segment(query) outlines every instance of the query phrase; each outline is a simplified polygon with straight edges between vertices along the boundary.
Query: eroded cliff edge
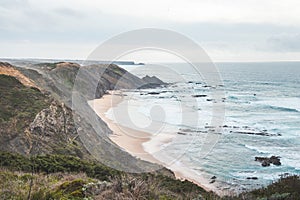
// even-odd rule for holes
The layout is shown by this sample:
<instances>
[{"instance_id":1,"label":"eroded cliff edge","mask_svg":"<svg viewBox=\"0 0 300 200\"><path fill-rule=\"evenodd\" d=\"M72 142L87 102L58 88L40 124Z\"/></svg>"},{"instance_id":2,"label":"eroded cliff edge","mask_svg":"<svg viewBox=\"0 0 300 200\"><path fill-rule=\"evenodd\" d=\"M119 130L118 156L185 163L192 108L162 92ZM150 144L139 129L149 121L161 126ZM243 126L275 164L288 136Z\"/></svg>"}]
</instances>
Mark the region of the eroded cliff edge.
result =
<instances>
[{"instance_id":1,"label":"eroded cliff edge","mask_svg":"<svg viewBox=\"0 0 300 200\"><path fill-rule=\"evenodd\" d=\"M85 66L86 69L80 77L75 78L81 66L79 64L66 62L60 62L58 63L45 63L28 65L25 67L19 67L13 66L8 63L0 63L1 93L1 128L0 134L1 150L4 151L15 152L27 155L44 154L56 154L73 155L81 158L94 159L90 154L91 148L97 148L97 159L108 165L125 165L119 167L131 169L134 168L144 170L145 166L153 167L154 164L148 163L135 158L117 148L108 141L102 139L112 132L108 127L94 112L87 104L83 105L84 113L74 112L70 109L72 106L72 91L75 80L81 82L82 87L78 88L83 95L84 101L100 98L107 90L137 88L143 85L147 85L147 82L129 73L116 65L107 65L101 64L97 65ZM87 120L87 117L92 115L97 122L97 127L93 127ZM93 83L97 83L96 90L94 93L86 92L88 87L94 87ZM124 159L117 163L107 163L112 161L113 156ZM98 145L93 147L88 143L91 140ZM96 128L100 129L100 134L94 130ZM78 123L73 122L76 117Z\"/></svg>"}]
</instances>

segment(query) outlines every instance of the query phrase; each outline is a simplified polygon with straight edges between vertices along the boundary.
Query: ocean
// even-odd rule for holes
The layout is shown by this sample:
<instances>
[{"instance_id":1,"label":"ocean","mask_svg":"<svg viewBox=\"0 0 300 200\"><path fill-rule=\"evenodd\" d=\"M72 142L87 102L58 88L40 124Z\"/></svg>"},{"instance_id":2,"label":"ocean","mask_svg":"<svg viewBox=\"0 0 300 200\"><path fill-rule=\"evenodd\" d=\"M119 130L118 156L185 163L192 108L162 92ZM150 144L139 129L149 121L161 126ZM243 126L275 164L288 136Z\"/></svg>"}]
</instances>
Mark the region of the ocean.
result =
<instances>
[{"instance_id":1,"label":"ocean","mask_svg":"<svg viewBox=\"0 0 300 200\"><path fill-rule=\"evenodd\" d=\"M231 192L239 192L265 186L287 174L300 174L300 62L255 62L251 63L214 63L218 68L223 84L217 87L208 86L195 72L188 64L178 63L150 64L136 66L120 66L140 77L147 75L154 75L166 82L172 83L165 87L153 89L130 90L122 91L127 95L126 112L131 122L119 120L117 116L122 103L106 112L106 116L117 123L139 130L143 130L152 134L152 139L143 145L145 150L167 165L177 165L183 169L189 169L200 176L205 177L210 184L221 190ZM221 90L225 93L223 101L225 108L225 114L221 132L214 133L214 127L210 126L215 101L212 96L213 90ZM255 157L269 157L273 155L280 156L282 165L278 166L272 165L268 167L262 167L260 162L255 161ZM215 134L214 141L209 145L207 153L203 148L209 134Z\"/></svg>"}]
</instances>

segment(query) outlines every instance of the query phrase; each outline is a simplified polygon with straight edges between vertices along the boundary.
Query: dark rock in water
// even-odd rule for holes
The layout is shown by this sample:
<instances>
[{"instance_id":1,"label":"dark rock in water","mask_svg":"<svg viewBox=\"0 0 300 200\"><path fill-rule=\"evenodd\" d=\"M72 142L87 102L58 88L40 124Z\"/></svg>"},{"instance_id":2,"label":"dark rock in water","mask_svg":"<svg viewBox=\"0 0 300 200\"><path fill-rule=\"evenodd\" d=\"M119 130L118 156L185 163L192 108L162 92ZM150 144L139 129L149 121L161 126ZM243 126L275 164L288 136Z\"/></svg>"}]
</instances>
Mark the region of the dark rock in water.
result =
<instances>
[{"instance_id":1,"label":"dark rock in water","mask_svg":"<svg viewBox=\"0 0 300 200\"><path fill-rule=\"evenodd\" d=\"M275 166L279 166L281 165L280 158L279 156L271 156L270 158L266 157L255 157L255 161L261 162L261 165L264 167L270 166L270 164L277 165Z\"/></svg>"},{"instance_id":2,"label":"dark rock in water","mask_svg":"<svg viewBox=\"0 0 300 200\"><path fill-rule=\"evenodd\" d=\"M248 180L252 179L253 180L257 180L259 178L255 177L247 177Z\"/></svg>"},{"instance_id":3,"label":"dark rock in water","mask_svg":"<svg viewBox=\"0 0 300 200\"><path fill-rule=\"evenodd\" d=\"M281 134L272 134L265 131L260 132L258 131L246 130L248 131L231 131L231 132L239 134L255 135L262 136L281 136Z\"/></svg>"},{"instance_id":4,"label":"dark rock in water","mask_svg":"<svg viewBox=\"0 0 300 200\"><path fill-rule=\"evenodd\" d=\"M262 161L262 164L260 164L264 167L270 166L270 162L266 160Z\"/></svg>"},{"instance_id":5,"label":"dark rock in water","mask_svg":"<svg viewBox=\"0 0 300 200\"><path fill-rule=\"evenodd\" d=\"M203 128L217 128L214 126L206 126Z\"/></svg>"},{"instance_id":6,"label":"dark rock in water","mask_svg":"<svg viewBox=\"0 0 300 200\"><path fill-rule=\"evenodd\" d=\"M215 179L209 182L211 184L215 182L216 180Z\"/></svg>"},{"instance_id":7,"label":"dark rock in water","mask_svg":"<svg viewBox=\"0 0 300 200\"><path fill-rule=\"evenodd\" d=\"M192 97L198 98L199 97L207 97L207 95L192 95Z\"/></svg>"},{"instance_id":8,"label":"dark rock in water","mask_svg":"<svg viewBox=\"0 0 300 200\"><path fill-rule=\"evenodd\" d=\"M154 95L159 95L161 93L159 92L150 92L147 94Z\"/></svg>"},{"instance_id":9,"label":"dark rock in water","mask_svg":"<svg viewBox=\"0 0 300 200\"><path fill-rule=\"evenodd\" d=\"M281 165L280 158L281 157L275 156L271 156L270 158L270 162L274 165L279 166Z\"/></svg>"},{"instance_id":10,"label":"dark rock in water","mask_svg":"<svg viewBox=\"0 0 300 200\"><path fill-rule=\"evenodd\" d=\"M136 89L148 89L157 88L163 85L160 84L152 83L146 83L141 86Z\"/></svg>"}]
</instances>

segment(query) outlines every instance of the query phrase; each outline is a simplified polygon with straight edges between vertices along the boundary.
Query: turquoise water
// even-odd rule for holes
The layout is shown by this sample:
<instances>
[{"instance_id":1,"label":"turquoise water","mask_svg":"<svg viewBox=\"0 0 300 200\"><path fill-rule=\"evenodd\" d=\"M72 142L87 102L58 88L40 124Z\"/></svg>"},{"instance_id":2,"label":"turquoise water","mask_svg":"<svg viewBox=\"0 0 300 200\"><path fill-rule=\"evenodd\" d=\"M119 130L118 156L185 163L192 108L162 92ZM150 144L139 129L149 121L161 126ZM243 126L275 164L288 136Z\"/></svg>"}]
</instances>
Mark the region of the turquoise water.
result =
<instances>
[{"instance_id":1,"label":"turquoise water","mask_svg":"<svg viewBox=\"0 0 300 200\"><path fill-rule=\"evenodd\" d=\"M276 63L217 63L224 86L217 88L223 90L225 95L225 119L223 123L224 128L217 138L217 142L208 155L203 158L201 147L205 141L205 135L210 122L212 109L214 102L210 100L213 88L207 87L206 83L197 76L193 70L184 64L172 63L161 65L148 65L136 67L125 66L123 67L140 77L147 75L155 75L164 80L173 84L165 88L145 90L126 91L131 100L128 110L145 116L152 120L162 120L163 126L162 131L174 136L171 143L167 144L153 155L162 160L167 157L176 158L176 163L182 164L209 179L213 176L217 177L216 182L212 184L221 189L236 190L241 191L256 188L270 183L286 173L293 174L300 174L300 62L278 62ZM281 166L262 167L259 162L254 161L255 156L273 156L281 156ZM162 108L165 117L160 118L158 113L156 117L152 110L158 106ZM195 112L199 113L199 123L194 124L185 119L192 119ZM204 97L191 99L192 94L208 95ZM155 91L161 93L157 95L149 95L148 91ZM257 180L247 179L249 177L257 177ZM192 100L197 102L196 106L191 104ZM145 150L152 146L145 144ZM178 132L185 132L179 135ZM166 68L170 67L171 71Z\"/></svg>"}]
</instances>

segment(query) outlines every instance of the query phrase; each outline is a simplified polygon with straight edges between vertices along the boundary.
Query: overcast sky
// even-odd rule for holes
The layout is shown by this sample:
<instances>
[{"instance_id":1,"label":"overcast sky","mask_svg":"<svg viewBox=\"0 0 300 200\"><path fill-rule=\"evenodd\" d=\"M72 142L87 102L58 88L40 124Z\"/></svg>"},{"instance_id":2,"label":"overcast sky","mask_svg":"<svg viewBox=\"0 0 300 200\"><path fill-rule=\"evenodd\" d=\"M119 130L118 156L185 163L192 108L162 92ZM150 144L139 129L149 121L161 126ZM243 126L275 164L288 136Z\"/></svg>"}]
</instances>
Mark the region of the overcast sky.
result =
<instances>
[{"instance_id":1,"label":"overcast sky","mask_svg":"<svg viewBox=\"0 0 300 200\"><path fill-rule=\"evenodd\" d=\"M117 34L139 28L162 28L172 30L184 34L201 45L214 61L260 61L283 60L300 60L300 0L294 0L164 0L154 0L148 1L136 0L30 0L0 0L0 58L54 58L85 59L102 42Z\"/></svg>"}]
</instances>

